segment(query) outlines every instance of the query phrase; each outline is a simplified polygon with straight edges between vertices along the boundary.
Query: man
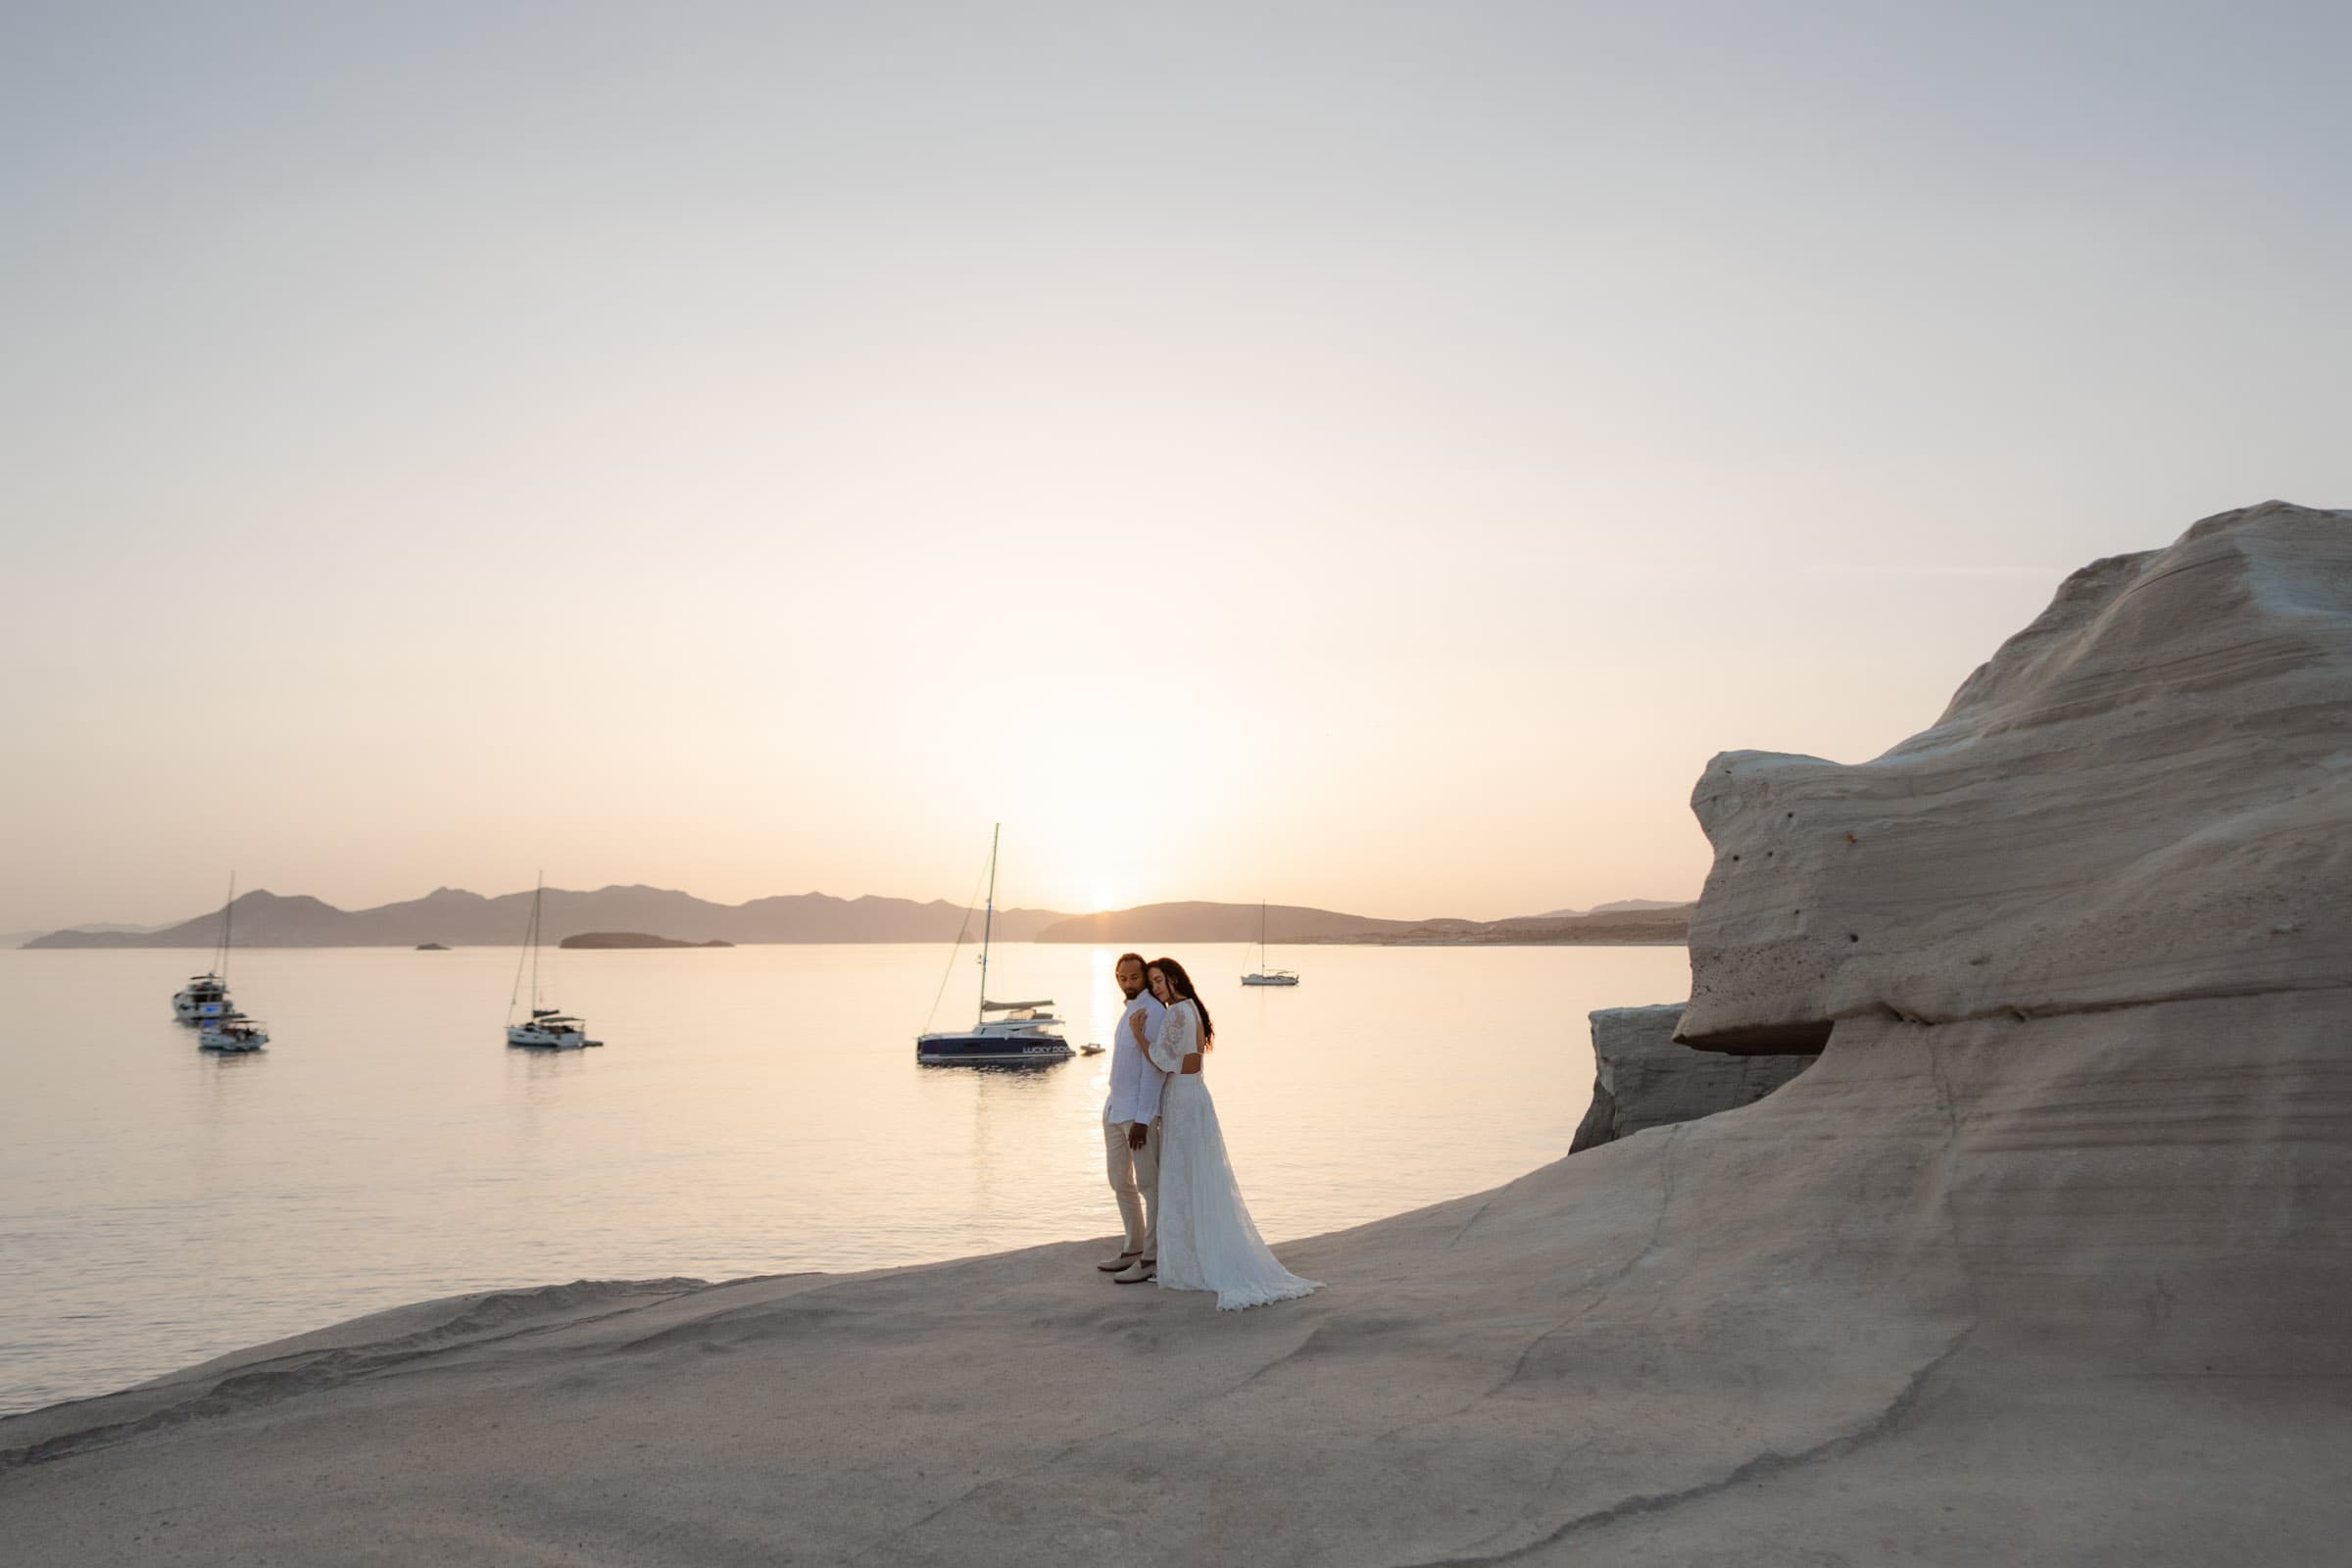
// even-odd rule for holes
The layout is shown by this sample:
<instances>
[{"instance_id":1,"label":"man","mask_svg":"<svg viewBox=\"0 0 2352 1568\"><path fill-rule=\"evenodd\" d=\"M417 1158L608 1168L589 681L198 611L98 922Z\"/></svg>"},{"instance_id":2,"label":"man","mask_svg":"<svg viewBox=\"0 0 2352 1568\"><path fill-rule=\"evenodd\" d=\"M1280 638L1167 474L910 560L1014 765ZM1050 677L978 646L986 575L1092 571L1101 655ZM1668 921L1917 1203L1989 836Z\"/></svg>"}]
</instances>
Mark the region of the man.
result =
<instances>
[{"instance_id":1,"label":"man","mask_svg":"<svg viewBox=\"0 0 2352 1568\"><path fill-rule=\"evenodd\" d=\"M1146 989L1146 962L1139 954L1127 953L1117 960L1113 974L1127 1004L1112 1033L1109 1090L1102 1114L1109 1183L1116 1197L1125 1230L1121 1254L1097 1265L1120 1283L1142 1283L1155 1276L1158 1158L1160 1136L1157 1120L1163 1077L1136 1043L1132 1020L1141 1012L1146 1039L1154 1038L1166 1009Z\"/></svg>"}]
</instances>

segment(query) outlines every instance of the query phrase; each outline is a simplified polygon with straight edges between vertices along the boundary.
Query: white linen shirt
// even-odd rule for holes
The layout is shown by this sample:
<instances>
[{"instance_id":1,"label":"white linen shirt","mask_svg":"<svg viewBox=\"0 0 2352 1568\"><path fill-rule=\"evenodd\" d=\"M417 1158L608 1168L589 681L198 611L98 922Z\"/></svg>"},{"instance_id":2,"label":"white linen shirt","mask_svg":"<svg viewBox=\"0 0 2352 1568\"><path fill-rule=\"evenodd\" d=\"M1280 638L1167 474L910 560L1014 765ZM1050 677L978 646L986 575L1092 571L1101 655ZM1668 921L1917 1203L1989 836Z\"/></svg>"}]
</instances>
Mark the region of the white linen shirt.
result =
<instances>
[{"instance_id":1,"label":"white linen shirt","mask_svg":"<svg viewBox=\"0 0 2352 1568\"><path fill-rule=\"evenodd\" d=\"M1129 1003L1115 1026L1108 1091L1102 1117L1106 1125L1153 1121L1158 1115L1164 1075L1148 1060L1145 1048L1136 1044L1130 1019L1138 1012L1144 1013L1146 1040L1155 1039L1165 1013L1164 1007L1147 991Z\"/></svg>"}]
</instances>

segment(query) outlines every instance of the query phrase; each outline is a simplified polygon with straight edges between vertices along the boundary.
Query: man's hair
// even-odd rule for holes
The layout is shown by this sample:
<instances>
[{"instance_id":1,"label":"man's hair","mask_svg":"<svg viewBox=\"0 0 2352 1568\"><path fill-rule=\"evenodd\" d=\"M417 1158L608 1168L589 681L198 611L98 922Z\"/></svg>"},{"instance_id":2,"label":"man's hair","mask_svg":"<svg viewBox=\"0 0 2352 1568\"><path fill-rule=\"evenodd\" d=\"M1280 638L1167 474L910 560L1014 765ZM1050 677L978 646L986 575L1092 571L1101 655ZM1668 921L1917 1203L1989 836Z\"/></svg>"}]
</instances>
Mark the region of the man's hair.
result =
<instances>
[{"instance_id":1,"label":"man's hair","mask_svg":"<svg viewBox=\"0 0 2352 1568\"><path fill-rule=\"evenodd\" d=\"M1148 968L1147 961L1140 953L1129 952L1121 955L1114 962L1114 973L1118 966L1131 960L1137 963L1140 968Z\"/></svg>"}]
</instances>

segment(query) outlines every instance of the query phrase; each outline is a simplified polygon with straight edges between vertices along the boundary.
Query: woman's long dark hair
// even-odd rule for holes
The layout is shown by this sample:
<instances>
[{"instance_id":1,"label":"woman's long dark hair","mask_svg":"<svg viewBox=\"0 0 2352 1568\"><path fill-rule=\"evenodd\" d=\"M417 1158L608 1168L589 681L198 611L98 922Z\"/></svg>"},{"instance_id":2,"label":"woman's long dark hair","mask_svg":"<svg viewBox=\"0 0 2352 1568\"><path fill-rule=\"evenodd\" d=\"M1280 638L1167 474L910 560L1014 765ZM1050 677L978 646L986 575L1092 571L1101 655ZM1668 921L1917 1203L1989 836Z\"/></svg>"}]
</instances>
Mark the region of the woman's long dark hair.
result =
<instances>
[{"instance_id":1,"label":"woman's long dark hair","mask_svg":"<svg viewBox=\"0 0 2352 1568\"><path fill-rule=\"evenodd\" d=\"M1213 1048L1213 1025L1207 1008L1183 966L1175 959L1163 956L1151 961L1150 967L1159 969L1168 982L1172 996L1181 1001L1191 1001L1194 1004L1200 1019L1200 1050L1205 1053Z\"/></svg>"}]
</instances>

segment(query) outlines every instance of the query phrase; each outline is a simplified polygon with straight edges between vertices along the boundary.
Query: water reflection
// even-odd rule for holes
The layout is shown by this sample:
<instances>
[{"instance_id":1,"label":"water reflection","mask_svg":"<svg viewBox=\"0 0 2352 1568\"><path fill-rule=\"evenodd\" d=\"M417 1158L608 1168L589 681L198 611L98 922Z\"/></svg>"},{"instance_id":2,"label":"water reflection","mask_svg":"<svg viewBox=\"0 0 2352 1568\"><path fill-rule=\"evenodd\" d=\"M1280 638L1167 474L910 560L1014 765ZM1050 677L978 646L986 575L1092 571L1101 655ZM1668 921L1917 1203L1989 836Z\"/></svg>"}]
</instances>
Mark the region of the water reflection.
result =
<instances>
[{"instance_id":1,"label":"water reflection","mask_svg":"<svg viewBox=\"0 0 2352 1568\"><path fill-rule=\"evenodd\" d=\"M611 1044L590 1054L512 1051L496 1027L514 977L513 950L257 952L240 957L239 994L264 1003L280 1040L252 1057L198 1053L191 1032L152 1011L185 972L181 954L0 952L16 1026L0 1043L0 1345L37 1348L0 1359L0 1411L118 1386L241 1346L428 1296L552 1280L858 1268L1106 1234L1117 1222L1102 1173L1100 1119L1110 1054L1046 1064L915 1065L905 1021L939 988L940 949L776 947L690 954L567 955L564 994ZM1581 1011L1686 995L1681 950L1320 949L1308 986L1243 997L1244 948L1183 949L1218 1012L1217 1096L1225 1133L1260 1226L1275 1241L1377 1217L1506 1180L1563 1152L1592 1084ZM1070 998L1071 1044L1109 1043L1124 1004L1111 974L1118 950L1014 945L1024 993Z\"/></svg>"},{"instance_id":2,"label":"water reflection","mask_svg":"<svg viewBox=\"0 0 2352 1568\"><path fill-rule=\"evenodd\" d=\"M1115 978L1116 955L1111 950L1099 948L1091 951L1088 991L1089 1026L1088 1042L1108 1048L1112 1045L1115 1028L1124 1008L1124 997L1118 990Z\"/></svg>"},{"instance_id":3,"label":"water reflection","mask_svg":"<svg viewBox=\"0 0 2352 1568\"><path fill-rule=\"evenodd\" d=\"M519 1075L534 1097L543 1099L557 1084L587 1070L585 1050L575 1051L528 1050L507 1047L510 1080Z\"/></svg>"}]
</instances>

